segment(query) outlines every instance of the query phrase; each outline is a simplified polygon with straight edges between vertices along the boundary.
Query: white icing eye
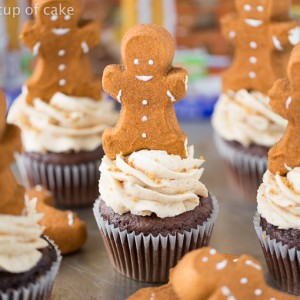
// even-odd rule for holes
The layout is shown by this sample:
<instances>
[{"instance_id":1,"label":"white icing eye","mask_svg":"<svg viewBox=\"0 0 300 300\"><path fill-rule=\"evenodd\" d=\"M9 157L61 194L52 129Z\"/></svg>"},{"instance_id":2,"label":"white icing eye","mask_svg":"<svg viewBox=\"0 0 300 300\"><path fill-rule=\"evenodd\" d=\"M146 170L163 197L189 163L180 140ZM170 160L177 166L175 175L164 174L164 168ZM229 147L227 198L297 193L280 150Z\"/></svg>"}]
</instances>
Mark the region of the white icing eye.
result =
<instances>
[{"instance_id":1,"label":"white icing eye","mask_svg":"<svg viewBox=\"0 0 300 300\"><path fill-rule=\"evenodd\" d=\"M134 59L134 65L138 65L139 63L139 59Z\"/></svg>"},{"instance_id":2,"label":"white icing eye","mask_svg":"<svg viewBox=\"0 0 300 300\"><path fill-rule=\"evenodd\" d=\"M51 21L57 21L58 20L58 16L56 15L52 15L51 17Z\"/></svg>"},{"instance_id":3,"label":"white icing eye","mask_svg":"<svg viewBox=\"0 0 300 300\"><path fill-rule=\"evenodd\" d=\"M149 65L153 65L154 63L154 61L153 60L149 60L148 63Z\"/></svg>"},{"instance_id":4,"label":"white icing eye","mask_svg":"<svg viewBox=\"0 0 300 300\"><path fill-rule=\"evenodd\" d=\"M69 15L65 15L64 18L64 20L68 20L67 21L71 19L71 16Z\"/></svg>"},{"instance_id":5,"label":"white icing eye","mask_svg":"<svg viewBox=\"0 0 300 300\"><path fill-rule=\"evenodd\" d=\"M251 5L247 4L245 5L244 6L244 10L248 12L251 11Z\"/></svg>"},{"instance_id":6,"label":"white icing eye","mask_svg":"<svg viewBox=\"0 0 300 300\"><path fill-rule=\"evenodd\" d=\"M260 6L257 6L257 11L259 12L263 12L264 11L264 7L262 5L258 5Z\"/></svg>"}]
</instances>

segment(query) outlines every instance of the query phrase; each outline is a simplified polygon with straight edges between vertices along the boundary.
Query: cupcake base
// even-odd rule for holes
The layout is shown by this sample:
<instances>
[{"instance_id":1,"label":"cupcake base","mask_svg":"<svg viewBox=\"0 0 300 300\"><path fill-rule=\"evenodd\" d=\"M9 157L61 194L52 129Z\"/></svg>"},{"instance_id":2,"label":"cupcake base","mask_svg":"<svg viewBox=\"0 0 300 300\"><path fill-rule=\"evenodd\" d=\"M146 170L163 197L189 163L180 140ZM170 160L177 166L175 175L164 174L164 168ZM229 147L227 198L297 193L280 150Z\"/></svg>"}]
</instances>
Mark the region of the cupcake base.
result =
<instances>
[{"instance_id":1,"label":"cupcake base","mask_svg":"<svg viewBox=\"0 0 300 300\"><path fill-rule=\"evenodd\" d=\"M183 229L168 233L168 228L161 229L162 233L153 233L138 231L134 231L123 228L117 227L104 218L101 212L101 203L104 202L100 199L95 202L94 209L94 214L103 240L111 262L115 269L120 273L125 276L135 280L151 283L161 283L168 282L169 272L187 252L208 245L216 218L218 213L218 204L214 196L211 200L212 204L212 208L208 217L202 223L189 230ZM143 219L148 217L139 217Z\"/></svg>"},{"instance_id":2,"label":"cupcake base","mask_svg":"<svg viewBox=\"0 0 300 300\"><path fill-rule=\"evenodd\" d=\"M59 269L62 258L60 252L54 242L45 237L50 246L42 251L43 256L37 266L31 270L27 272L19 274L11 274L3 272L0 272L0 299L7 300L46 300L50 299L51 293L55 279Z\"/></svg>"},{"instance_id":3,"label":"cupcake base","mask_svg":"<svg viewBox=\"0 0 300 300\"><path fill-rule=\"evenodd\" d=\"M231 181L232 184L239 193L246 199L256 201L257 191L262 181L263 176L268 167L268 148L262 146L254 145L248 148L243 147L240 143L227 141L216 135L215 136L215 143L220 154L226 163Z\"/></svg>"},{"instance_id":4,"label":"cupcake base","mask_svg":"<svg viewBox=\"0 0 300 300\"><path fill-rule=\"evenodd\" d=\"M273 238L264 231L266 223L266 221L257 213L254 218L254 226L262 248L267 264L270 273L272 278L277 286L281 289L295 295L300 295L300 252L297 248L292 245L286 244ZM272 235L275 234L274 229ZM263 229L262 224L264 227Z\"/></svg>"},{"instance_id":5,"label":"cupcake base","mask_svg":"<svg viewBox=\"0 0 300 300\"><path fill-rule=\"evenodd\" d=\"M17 157L17 162L23 178L27 179L29 188L31 188L37 185L42 185L52 192L54 197L54 202L56 206L65 207L83 207L92 205L98 194L99 167L104 153L101 146L94 151L90 152L72 153L48 153L44 154L34 153L25 153Z\"/></svg>"}]
</instances>

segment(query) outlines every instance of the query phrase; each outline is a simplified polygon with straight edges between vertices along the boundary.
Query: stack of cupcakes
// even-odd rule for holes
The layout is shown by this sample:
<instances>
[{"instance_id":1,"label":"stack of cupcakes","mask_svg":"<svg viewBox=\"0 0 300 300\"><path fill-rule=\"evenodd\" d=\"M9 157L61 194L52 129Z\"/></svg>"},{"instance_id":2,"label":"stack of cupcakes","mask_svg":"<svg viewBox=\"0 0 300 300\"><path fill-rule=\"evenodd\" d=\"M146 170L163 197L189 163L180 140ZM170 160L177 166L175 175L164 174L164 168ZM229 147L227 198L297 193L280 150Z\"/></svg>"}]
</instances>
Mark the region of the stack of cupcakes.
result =
<instances>
[{"instance_id":1,"label":"stack of cupcakes","mask_svg":"<svg viewBox=\"0 0 300 300\"><path fill-rule=\"evenodd\" d=\"M270 92L271 102L273 110L288 120L288 127L284 136L279 143L272 148L269 153L269 168L263 178L263 182L259 189L257 197L258 207L258 212L254 220L255 228L263 250L270 273L276 284L282 289L296 295L300 295L300 140L299 136L300 124L300 94L299 90L300 58L300 44L293 50L288 68L288 79L282 79L277 81Z\"/></svg>"},{"instance_id":2,"label":"stack of cupcakes","mask_svg":"<svg viewBox=\"0 0 300 300\"><path fill-rule=\"evenodd\" d=\"M209 241L218 210L218 203L208 192L201 181L203 159L195 159L193 147L187 148L187 138L180 128L173 105L181 99L186 93L188 76L185 70L172 67L172 62L175 51L175 45L172 36L163 28L157 25L137 25L128 31L123 39L121 49L123 66L115 65L108 66L104 71L103 84L104 90L122 104L121 116L115 128L105 130L103 137L103 144L106 155L103 159L100 169L101 173L99 188L101 196L94 206L94 214L111 261L115 269L124 275L136 280L150 282L167 282L170 269L189 251L207 245Z\"/></svg>"},{"instance_id":3,"label":"stack of cupcakes","mask_svg":"<svg viewBox=\"0 0 300 300\"><path fill-rule=\"evenodd\" d=\"M221 155L227 163L234 183L245 198L254 199L262 177L267 168L267 152L282 136L287 124L283 118L271 110L267 94L275 80L285 76L287 57L292 46L299 42L299 31L297 22L289 20L289 10L291 6L291 1L280 1L270 0L255 4L240 0L236 2L237 14L226 15L222 20L222 26L224 34L235 47L235 54L233 63L230 69L223 74L223 93L216 106L212 121L216 134L216 144Z\"/></svg>"},{"instance_id":4,"label":"stack of cupcakes","mask_svg":"<svg viewBox=\"0 0 300 300\"><path fill-rule=\"evenodd\" d=\"M35 11L35 20L25 24L21 34L21 40L38 57L33 76L25 84L23 93L16 101L9 115L9 121L19 126L22 131L23 143L25 152L19 160L31 187L40 184L44 185L54 193L55 203L62 206L85 206L91 204L97 196L96 186L99 176L100 159L103 155L102 142L102 135L104 130L116 121L117 116L112 102L102 99L101 92L101 81L93 75L91 66L87 55L90 49L96 46L99 42L100 35L98 23L92 22L85 22L78 26L82 10L82 0L57 1L49 0L36 0L33 4L37 7ZM72 15L47 15L45 7L54 8L60 5L67 12L72 9Z\"/></svg>"}]
</instances>

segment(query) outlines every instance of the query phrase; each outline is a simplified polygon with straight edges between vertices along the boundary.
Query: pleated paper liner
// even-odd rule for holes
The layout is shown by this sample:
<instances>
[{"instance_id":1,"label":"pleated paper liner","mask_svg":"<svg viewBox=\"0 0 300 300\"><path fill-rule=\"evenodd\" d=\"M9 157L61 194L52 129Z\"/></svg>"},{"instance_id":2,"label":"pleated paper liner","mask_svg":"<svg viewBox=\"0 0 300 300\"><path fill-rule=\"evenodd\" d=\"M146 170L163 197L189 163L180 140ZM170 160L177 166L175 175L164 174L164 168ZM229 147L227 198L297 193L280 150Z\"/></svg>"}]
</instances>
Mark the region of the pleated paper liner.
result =
<instances>
[{"instance_id":1,"label":"pleated paper liner","mask_svg":"<svg viewBox=\"0 0 300 300\"><path fill-rule=\"evenodd\" d=\"M151 283L160 283L167 282L169 277L169 270L174 267L183 256L188 252L201 247L207 246L210 240L214 224L218 214L219 207L216 198L212 196L213 200L213 210L210 216L202 225L198 225L196 229L191 229L191 231L186 231L173 235L161 236L163 235L154 236L151 234L145 235L142 233L138 234L117 228L103 219L99 211L100 199L95 202L93 211L103 240L111 262L114 268L121 274L134 280Z\"/></svg>"},{"instance_id":2,"label":"pleated paper liner","mask_svg":"<svg viewBox=\"0 0 300 300\"><path fill-rule=\"evenodd\" d=\"M240 151L229 145L218 136L216 134L214 137L215 143L219 153L226 163L232 184L235 188L241 195L244 199L256 201L257 191L261 183L264 174L268 168L268 161L267 157L261 157L245 153Z\"/></svg>"},{"instance_id":3,"label":"pleated paper liner","mask_svg":"<svg viewBox=\"0 0 300 300\"><path fill-rule=\"evenodd\" d=\"M98 188L98 182L100 174L99 171L101 160L82 164L68 165L64 165L41 162L22 154L23 155L16 155L16 160L23 179L29 188L33 187L37 185L42 185L52 192L54 197L54 202L56 206L71 208L72 207L83 207L92 206L99 193Z\"/></svg>"},{"instance_id":4,"label":"pleated paper liner","mask_svg":"<svg viewBox=\"0 0 300 300\"><path fill-rule=\"evenodd\" d=\"M281 289L295 295L300 296L300 251L294 248L289 249L288 245L284 245L282 242L278 242L274 239L270 238L260 225L260 215L257 213L254 218L254 226L261 245L267 264L269 272L275 284Z\"/></svg>"},{"instance_id":5,"label":"pleated paper liner","mask_svg":"<svg viewBox=\"0 0 300 300\"><path fill-rule=\"evenodd\" d=\"M3 300L46 300L51 299L51 294L54 283L56 277L61 263L62 257L60 251L53 241L45 237L48 242L54 247L57 255L57 259L52 265L50 269L43 275L37 278L36 282L30 284L26 286L19 287L18 289L9 289L5 291L0 291L0 299Z\"/></svg>"}]
</instances>

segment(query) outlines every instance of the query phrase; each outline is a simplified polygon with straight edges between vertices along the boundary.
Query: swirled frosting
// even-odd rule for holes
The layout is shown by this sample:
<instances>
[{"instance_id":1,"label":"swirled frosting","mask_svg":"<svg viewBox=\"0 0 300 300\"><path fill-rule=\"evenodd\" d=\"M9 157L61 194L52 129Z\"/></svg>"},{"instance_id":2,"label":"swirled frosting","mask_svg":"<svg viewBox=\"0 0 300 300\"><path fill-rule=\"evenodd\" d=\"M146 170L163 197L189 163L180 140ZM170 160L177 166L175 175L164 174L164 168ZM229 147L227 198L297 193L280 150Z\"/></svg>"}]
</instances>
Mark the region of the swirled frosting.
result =
<instances>
[{"instance_id":1,"label":"swirled frosting","mask_svg":"<svg viewBox=\"0 0 300 300\"><path fill-rule=\"evenodd\" d=\"M116 212L121 215L128 212L138 215L144 216L148 216L154 213L161 218L172 217L194 209L199 203L199 196L208 197L208 192L204 184L200 182L204 169L200 168L204 161L201 159L194 159L194 147L189 147L189 157L183 160L180 156L170 155L166 151L143 150L133 153L127 157L118 156L114 162L105 156L100 167L101 174L99 188L102 200Z\"/></svg>"},{"instance_id":2,"label":"swirled frosting","mask_svg":"<svg viewBox=\"0 0 300 300\"><path fill-rule=\"evenodd\" d=\"M48 104L40 99L34 99L33 106L27 104L25 100L26 96L24 92L16 101L11 110L8 117L8 121L17 125L22 129L22 138L25 151L43 153L48 151L57 153L73 151L77 152L82 151L93 151L102 144L102 135L104 130L114 124L117 118L117 114L113 106L112 102L105 100L97 101L87 98L80 98L67 96L61 93L56 93L51 99Z\"/></svg>"},{"instance_id":3,"label":"swirled frosting","mask_svg":"<svg viewBox=\"0 0 300 300\"><path fill-rule=\"evenodd\" d=\"M258 203L258 213L271 224L280 228L278 229L296 229L300 230L300 168L294 168L293 170L289 171L286 177L283 177L278 174L275 175L268 171L264 174L263 182L258 191L257 201Z\"/></svg>"},{"instance_id":4,"label":"swirled frosting","mask_svg":"<svg viewBox=\"0 0 300 300\"><path fill-rule=\"evenodd\" d=\"M38 263L42 256L41 252L39 250L47 247L48 243L41 238L44 228L37 224L42 218L44 216L35 212L36 200L28 201L27 199L26 212L23 216L0 215L0 271L4 271L12 273L20 273L28 271L34 267Z\"/></svg>"},{"instance_id":5,"label":"swirled frosting","mask_svg":"<svg viewBox=\"0 0 300 300\"><path fill-rule=\"evenodd\" d=\"M236 141L247 147L253 144L270 147L277 143L283 135L288 122L272 111L269 102L269 98L259 92L249 92L245 90L241 90L235 93L231 92L232 93L223 94L217 103L212 120L213 127L222 138L228 141Z\"/></svg>"}]
</instances>

